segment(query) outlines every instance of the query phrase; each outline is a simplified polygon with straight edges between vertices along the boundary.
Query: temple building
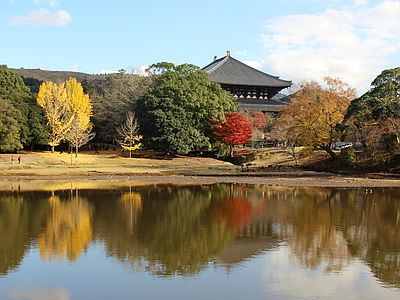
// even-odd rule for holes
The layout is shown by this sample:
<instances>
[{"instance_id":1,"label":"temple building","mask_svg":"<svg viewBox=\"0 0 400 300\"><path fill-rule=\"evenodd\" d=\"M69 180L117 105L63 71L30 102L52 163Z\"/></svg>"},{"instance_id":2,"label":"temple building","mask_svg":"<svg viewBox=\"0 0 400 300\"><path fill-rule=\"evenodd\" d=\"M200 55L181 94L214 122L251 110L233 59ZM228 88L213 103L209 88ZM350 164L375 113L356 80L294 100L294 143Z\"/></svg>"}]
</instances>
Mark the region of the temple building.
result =
<instances>
[{"instance_id":1,"label":"temple building","mask_svg":"<svg viewBox=\"0 0 400 300\"><path fill-rule=\"evenodd\" d=\"M227 51L227 55L219 59L215 56L214 61L202 69L209 74L210 81L219 83L223 89L235 96L240 104L237 109L241 110L271 112L276 113L279 108L284 107L288 103L271 98L282 90L291 86L293 82L279 79L279 77L270 75L253 68L237 60L230 56L230 51Z\"/></svg>"}]
</instances>

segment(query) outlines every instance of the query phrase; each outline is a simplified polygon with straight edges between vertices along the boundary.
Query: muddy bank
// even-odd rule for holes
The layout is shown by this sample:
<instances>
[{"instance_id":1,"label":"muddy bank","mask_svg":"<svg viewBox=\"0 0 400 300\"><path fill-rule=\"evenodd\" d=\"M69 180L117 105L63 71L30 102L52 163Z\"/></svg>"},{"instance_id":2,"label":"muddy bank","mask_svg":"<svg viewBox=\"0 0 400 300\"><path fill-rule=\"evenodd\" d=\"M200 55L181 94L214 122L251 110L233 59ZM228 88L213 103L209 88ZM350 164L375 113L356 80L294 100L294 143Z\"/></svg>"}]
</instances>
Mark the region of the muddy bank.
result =
<instances>
[{"instance_id":1,"label":"muddy bank","mask_svg":"<svg viewBox=\"0 0 400 300\"><path fill-rule=\"evenodd\" d=\"M20 175L4 176L0 176L0 180L9 182L46 181L58 180L75 182L78 181L89 181L87 180L112 182L121 181L134 185L164 183L185 184L205 184L222 183L245 184L260 184L269 185L292 186L332 187L337 188L363 188L386 187L400 187L400 180L392 178L388 179L367 178L340 176L327 173L301 172L297 174L277 174L258 176L218 176L196 175L184 176L186 175L138 174L114 174L92 175L76 175L72 176L68 175L56 176Z\"/></svg>"}]
</instances>

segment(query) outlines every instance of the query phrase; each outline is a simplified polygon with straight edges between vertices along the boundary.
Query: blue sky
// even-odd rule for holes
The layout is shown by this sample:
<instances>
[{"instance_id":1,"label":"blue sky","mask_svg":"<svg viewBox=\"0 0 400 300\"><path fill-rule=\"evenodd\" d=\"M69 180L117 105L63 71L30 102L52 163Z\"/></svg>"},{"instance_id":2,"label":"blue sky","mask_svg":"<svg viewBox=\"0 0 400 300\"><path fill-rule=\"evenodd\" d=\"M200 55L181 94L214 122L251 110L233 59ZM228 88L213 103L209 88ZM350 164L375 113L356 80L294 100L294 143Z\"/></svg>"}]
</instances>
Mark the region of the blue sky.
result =
<instances>
[{"instance_id":1,"label":"blue sky","mask_svg":"<svg viewBox=\"0 0 400 300\"><path fill-rule=\"evenodd\" d=\"M144 1L130 0L99 1L55 0L0 0L0 34L2 42L0 49L0 63L12 68L39 68L45 70L71 70L94 74L122 69L130 70L163 61L176 64L189 63L203 67L212 61L214 56L223 57L229 49L233 57L267 73L295 83L312 79L321 82L324 76L340 77L362 94L368 89L371 81L383 70L400 66L400 1L285 0L209 1L183 1L179 0L161 1L148 0Z\"/></svg>"}]
</instances>

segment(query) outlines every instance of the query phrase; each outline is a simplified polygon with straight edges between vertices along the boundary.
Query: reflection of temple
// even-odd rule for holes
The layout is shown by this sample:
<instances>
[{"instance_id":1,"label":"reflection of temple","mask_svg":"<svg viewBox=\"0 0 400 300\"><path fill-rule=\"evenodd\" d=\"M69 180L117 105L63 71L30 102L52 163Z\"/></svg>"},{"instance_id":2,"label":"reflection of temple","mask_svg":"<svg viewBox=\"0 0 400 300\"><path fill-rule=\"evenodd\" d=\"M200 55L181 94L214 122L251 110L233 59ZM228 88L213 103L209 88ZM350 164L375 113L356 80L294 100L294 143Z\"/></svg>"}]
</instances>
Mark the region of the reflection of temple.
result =
<instances>
[{"instance_id":1,"label":"reflection of temple","mask_svg":"<svg viewBox=\"0 0 400 300\"><path fill-rule=\"evenodd\" d=\"M217 263L219 263L225 266L229 272L230 268L264 251L273 249L278 246L278 236L273 233L271 222L264 220L251 223L239 231L235 239L227 243L227 245L214 260Z\"/></svg>"},{"instance_id":2,"label":"reflection of temple","mask_svg":"<svg viewBox=\"0 0 400 300\"><path fill-rule=\"evenodd\" d=\"M275 112L280 108L284 107L287 103L272 99L273 96L283 89L290 87L292 85L291 81L283 80L276 76L272 76L251 67L231 57L229 50L226 56L218 59L214 56L214 61L202 69L209 74L210 81L219 83L223 89L235 96L240 104L238 109L268 112Z\"/></svg>"}]
</instances>

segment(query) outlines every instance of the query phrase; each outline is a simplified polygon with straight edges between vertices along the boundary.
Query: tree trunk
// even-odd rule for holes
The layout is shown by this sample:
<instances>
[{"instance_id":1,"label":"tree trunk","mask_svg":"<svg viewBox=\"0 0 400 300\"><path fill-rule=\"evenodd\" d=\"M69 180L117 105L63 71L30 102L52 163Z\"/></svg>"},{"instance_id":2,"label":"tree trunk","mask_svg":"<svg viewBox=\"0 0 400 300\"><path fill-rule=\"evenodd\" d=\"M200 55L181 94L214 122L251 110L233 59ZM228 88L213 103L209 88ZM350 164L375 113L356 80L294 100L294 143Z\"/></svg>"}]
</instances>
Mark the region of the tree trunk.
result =
<instances>
[{"instance_id":1,"label":"tree trunk","mask_svg":"<svg viewBox=\"0 0 400 300\"><path fill-rule=\"evenodd\" d=\"M319 146L331 156L332 160L336 160L337 156L335 152L332 150L330 146Z\"/></svg>"},{"instance_id":2,"label":"tree trunk","mask_svg":"<svg viewBox=\"0 0 400 300\"><path fill-rule=\"evenodd\" d=\"M295 161L297 167L299 165L295 152L295 147L292 147L292 155Z\"/></svg>"},{"instance_id":3,"label":"tree trunk","mask_svg":"<svg viewBox=\"0 0 400 300\"><path fill-rule=\"evenodd\" d=\"M229 145L229 154L230 158L233 158L233 145Z\"/></svg>"}]
</instances>

